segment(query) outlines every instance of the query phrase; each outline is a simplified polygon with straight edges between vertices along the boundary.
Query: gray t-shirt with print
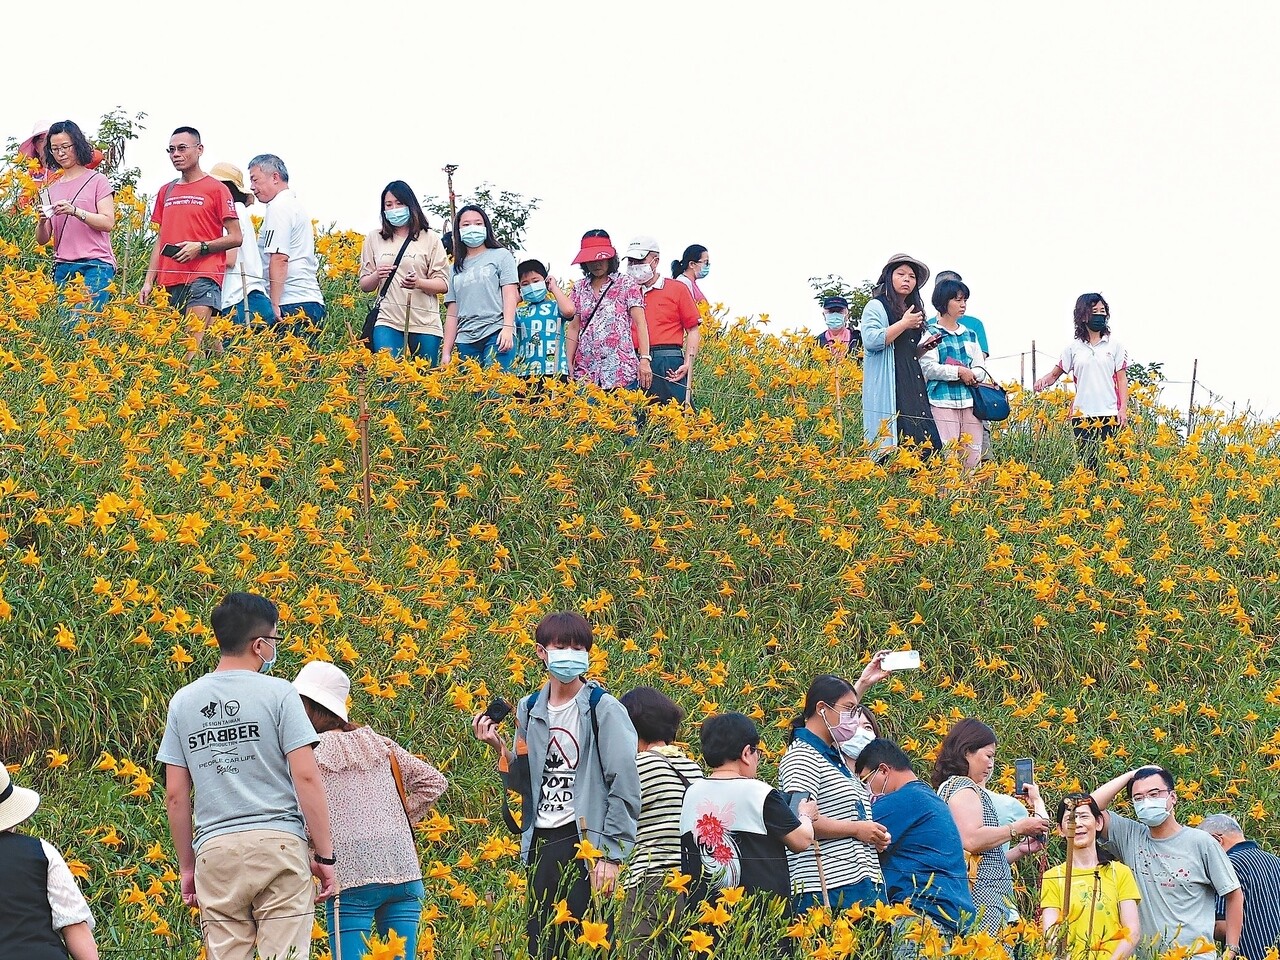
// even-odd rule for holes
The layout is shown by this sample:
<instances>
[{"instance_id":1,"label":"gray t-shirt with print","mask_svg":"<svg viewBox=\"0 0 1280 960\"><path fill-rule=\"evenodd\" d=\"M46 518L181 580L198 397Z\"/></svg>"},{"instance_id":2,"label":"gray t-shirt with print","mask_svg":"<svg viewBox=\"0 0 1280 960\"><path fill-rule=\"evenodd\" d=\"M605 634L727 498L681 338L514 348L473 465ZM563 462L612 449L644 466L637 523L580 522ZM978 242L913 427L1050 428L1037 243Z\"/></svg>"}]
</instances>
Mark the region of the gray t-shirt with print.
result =
<instances>
[{"instance_id":1,"label":"gray t-shirt with print","mask_svg":"<svg viewBox=\"0 0 1280 960\"><path fill-rule=\"evenodd\" d=\"M495 249L485 248L468 253L463 271L457 273L451 265L448 274L448 289L444 299L446 303L456 303L458 323L457 343L475 343L501 330L503 319L502 285L518 283L516 260L511 252L505 248Z\"/></svg>"},{"instance_id":2,"label":"gray t-shirt with print","mask_svg":"<svg viewBox=\"0 0 1280 960\"><path fill-rule=\"evenodd\" d=\"M1142 943L1158 940L1158 949L1163 950L1175 944L1190 946L1199 938L1208 943L1210 953L1214 944L1215 899L1238 888L1239 882L1228 858L1216 841L1205 832L1185 827L1168 839L1155 839L1145 825L1115 813L1108 812L1108 836L1103 846L1118 857L1133 871L1142 897L1139 906Z\"/></svg>"},{"instance_id":3,"label":"gray t-shirt with print","mask_svg":"<svg viewBox=\"0 0 1280 960\"><path fill-rule=\"evenodd\" d=\"M160 762L187 768L194 785L195 850L212 837L255 829L277 829L306 838L305 826L286 756L298 748L320 742L294 687L288 681L245 670L211 672L180 689L171 700L165 732L157 757Z\"/></svg>"}]
</instances>

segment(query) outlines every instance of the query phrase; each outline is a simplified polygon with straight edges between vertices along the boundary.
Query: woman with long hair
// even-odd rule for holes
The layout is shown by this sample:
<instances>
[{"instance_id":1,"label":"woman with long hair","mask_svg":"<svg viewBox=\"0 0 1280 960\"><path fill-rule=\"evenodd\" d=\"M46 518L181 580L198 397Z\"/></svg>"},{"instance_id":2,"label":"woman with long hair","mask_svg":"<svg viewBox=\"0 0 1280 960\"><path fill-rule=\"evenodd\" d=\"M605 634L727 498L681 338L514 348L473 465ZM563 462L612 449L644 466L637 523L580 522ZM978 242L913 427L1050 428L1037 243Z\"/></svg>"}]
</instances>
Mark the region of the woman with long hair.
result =
<instances>
[{"instance_id":1,"label":"woman with long hair","mask_svg":"<svg viewBox=\"0 0 1280 960\"><path fill-rule=\"evenodd\" d=\"M403 179L389 182L382 192L380 204L380 228L365 236L358 285L366 293L380 291L390 278L386 295L380 298L378 315L372 337L372 348L399 357L407 348L410 356L425 358L433 365L439 364L444 331L439 312L437 295L448 291L447 262L444 249L438 237L430 231L426 217L412 189Z\"/></svg>"},{"instance_id":2,"label":"woman with long hair","mask_svg":"<svg viewBox=\"0 0 1280 960\"><path fill-rule=\"evenodd\" d=\"M1015 914L1011 864L1026 853L1017 843L1024 836L1046 835L1050 825L1046 818L1026 816L1006 828L1001 826L992 801L983 788L994 772L997 740L993 730L983 722L967 717L953 724L940 746L931 779L932 785L951 810L970 864L971 889L978 912L978 927L996 937ZM1006 841L1013 841L1015 846L1006 852Z\"/></svg>"},{"instance_id":3,"label":"woman with long hair","mask_svg":"<svg viewBox=\"0 0 1280 960\"><path fill-rule=\"evenodd\" d=\"M329 808L339 893L326 903L332 960L358 960L366 955L364 942L374 930L384 939L390 931L405 938L405 957L415 957L419 921L425 894L413 828L448 786L445 777L436 768L403 749L398 743L348 719L349 678L337 665L315 660L302 668L293 682L320 741L314 750Z\"/></svg>"},{"instance_id":4,"label":"woman with long hair","mask_svg":"<svg viewBox=\"0 0 1280 960\"><path fill-rule=\"evenodd\" d=\"M931 411L924 377L919 360L925 323L925 313L919 290L929 276L928 266L907 254L895 254L885 265L860 320L864 350L863 409L865 441L877 458L900 445L915 445L925 457L942 446ZM935 344L925 339L925 349Z\"/></svg>"},{"instance_id":5,"label":"woman with long hair","mask_svg":"<svg viewBox=\"0 0 1280 960\"><path fill-rule=\"evenodd\" d=\"M1098 842L1103 823L1102 813L1095 799L1086 793L1061 799L1056 814L1059 834L1066 839L1066 854L1072 865L1069 899L1066 893L1066 862L1046 870L1042 880L1040 904L1042 929L1051 941L1066 939L1070 957L1074 960L1124 960L1133 953L1141 936L1139 906L1141 896L1134 876L1129 867L1108 855Z\"/></svg>"},{"instance_id":6,"label":"woman with long hair","mask_svg":"<svg viewBox=\"0 0 1280 960\"><path fill-rule=\"evenodd\" d=\"M108 288L116 273L116 263L111 242L111 232L115 223L114 188L106 176L87 167L94 157L93 148L77 124L67 119L51 124L44 147L44 159L50 172L45 189L50 205L41 205L35 238L39 244L54 242L54 282L63 292L72 278L79 277L91 299L90 306L93 313L100 314L109 296ZM68 330L79 322L80 311L74 310L70 316Z\"/></svg>"},{"instance_id":7,"label":"woman with long hair","mask_svg":"<svg viewBox=\"0 0 1280 960\"><path fill-rule=\"evenodd\" d=\"M802 913L816 905L823 905L822 884L825 879L831 909L836 913L856 904L868 906L886 898L878 856L891 839L883 827L872 819L871 795L860 779L852 774L852 764L864 746L879 735L879 727L869 711L860 705L860 693L888 674L879 666L885 651L876 654L855 685L836 675L822 674L815 677L807 690L802 711L793 722L790 742L779 766L779 787L785 791L805 791L817 802L819 813L814 819L815 848L788 855L796 913Z\"/></svg>"},{"instance_id":8,"label":"woman with long hair","mask_svg":"<svg viewBox=\"0 0 1280 960\"><path fill-rule=\"evenodd\" d=\"M607 232L596 228L583 234L579 252L572 262L581 266L584 279L573 287L570 297L576 314L566 327L566 348L573 379L588 381L605 390L649 388L653 377L643 293L638 282L620 270L620 260Z\"/></svg>"},{"instance_id":9,"label":"woman with long hair","mask_svg":"<svg viewBox=\"0 0 1280 960\"><path fill-rule=\"evenodd\" d=\"M1077 299L1073 313L1075 338L1064 350L1058 363L1034 384L1036 392L1048 389L1066 373L1070 373L1075 381L1075 393L1071 412L1077 452L1092 470L1097 471L1099 447L1128 421L1127 355L1123 345L1111 339L1109 305L1100 293L1085 293Z\"/></svg>"},{"instance_id":10,"label":"woman with long hair","mask_svg":"<svg viewBox=\"0 0 1280 960\"><path fill-rule=\"evenodd\" d=\"M672 277L686 286L689 290L695 303L700 308L709 302L698 286L698 280L707 278L710 270L709 253L705 246L698 244L692 244L685 249L681 258L671 263Z\"/></svg>"},{"instance_id":11,"label":"woman with long hair","mask_svg":"<svg viewBox=\"0 0 1280 960\"><path fill-rule=\"evenodd\" d=\"M516 312L519 301L517 265L514 256L496 238L489 215L479 206L471 204L458 209L454 224L454 265L449 275L441 361L447 366L456 351L459 358L475 360L482 367L496 363L504 371L509 369L515 357Z\"/></svg>"}]
</instances>

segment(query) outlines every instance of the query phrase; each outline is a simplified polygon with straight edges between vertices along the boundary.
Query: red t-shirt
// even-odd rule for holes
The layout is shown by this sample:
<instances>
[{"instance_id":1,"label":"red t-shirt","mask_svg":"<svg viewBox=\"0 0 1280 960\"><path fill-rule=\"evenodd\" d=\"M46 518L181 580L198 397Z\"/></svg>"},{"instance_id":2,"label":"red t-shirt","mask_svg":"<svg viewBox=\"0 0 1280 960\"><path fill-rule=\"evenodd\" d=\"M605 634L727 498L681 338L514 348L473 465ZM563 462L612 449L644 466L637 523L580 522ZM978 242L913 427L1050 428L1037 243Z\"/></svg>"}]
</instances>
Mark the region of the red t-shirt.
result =
<instances>
[{"instance_id":1,"label":"red t-shirt","mask_svg":"<svg viewBox=\"0 0 1280 960\"><path fill-rule=\"evenodd\" d=\"M655 285L647 289L644 295L646 320L649 333L650 349L660 346L683 346L686 332L699 326L701 316L689 290L684 284L669 279L659 280L661 286Z\"/></svg>"},{"instance_id":2,"label":"red t-shirt","mask_svg":"<svg viewBox=\"0 0 1280 960\"><path fill-rule=\"evenodd\" d=\"M194 241L211 242L224 236L224 221L238 222L231 193L223 182L207 175L193 183L173 182L161 187L152 215L152 223L158 227L157 247ZM163 255L159 257L156 283L168 287L190 283L200 277L208 278L221 285L226 269L226 252L214 252L182 263Z\"/></svg>"}]
</instances>

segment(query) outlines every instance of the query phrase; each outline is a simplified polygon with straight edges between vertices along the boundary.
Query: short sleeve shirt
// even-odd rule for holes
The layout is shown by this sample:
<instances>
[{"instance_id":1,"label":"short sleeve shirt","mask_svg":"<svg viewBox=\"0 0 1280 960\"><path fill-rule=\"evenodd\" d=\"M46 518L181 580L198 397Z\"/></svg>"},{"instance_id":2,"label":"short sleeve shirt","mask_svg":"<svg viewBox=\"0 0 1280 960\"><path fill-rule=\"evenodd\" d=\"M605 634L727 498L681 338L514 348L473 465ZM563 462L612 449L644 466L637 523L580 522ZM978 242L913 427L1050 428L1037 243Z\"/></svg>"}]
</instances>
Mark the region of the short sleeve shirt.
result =
<instances>
[{"instance_id":1,"label":"short sleeve shirt","mask_svg":"<svg viewBox=\"0 0 1280 960\"><path fill-rule=\"evenodd\" d=\"M1072 413L1077 418L1117 416L1119 409L1119 400L1114 375L1127 368L1127 355L1123 345L1105 335L1096 345L1073 339L1063 351L1059 364L1064 373L1071 374L1075 382L1075 394Z\"/></svg>"},{"instance_id":2,"label":"short sleeve shirt","mask_svg":"<svg viewBox=\"0 0 1280 960\"><path fill-rule=\"evenodd\" d=\"M212 837L254 829L277 829L306 838L305 826L286 757L291 751L320 742L298 694L289 681L244 670L210 672L178 691L170 703L165 731L157 757L160 762L188 769L194 786L195 850Z\"/></svg>"},{"instance_id":3,"label":"short sleeve shirt","mask_svg":"<svg viewBox=\"0 0 1280 960\"><path fill-rule=\"evenodd\" d=\"M457 342L470 344L480 342L500 331L504 320L502 287L518 283L516 259L508 249L483 248L468 253L461 271L451 267L448 274L448 290L445 296L446 303L456 303L457 327Z\"/></svg>"},{"instance_id":4,"label":"short sleeve shirt","mask_svg":"<svg viewBox=\"0 0 1280 960\"><path fill-rule=\"evenodd\" d=\"M258 239L263 265L269 265L271 254L284 254L288 259L288 266L280 305L324 302L318 279L318 262L315 251L315 232L311 220L292 189L284 189L267 204Z\"/></svg>"},{"instance_id":5,"label":"short sleeve shirt","mask_svg":"<svg viewBox=\"0 0 1280 960\"><path fill-rule=\"evenodd\" d=\"M1132 872L1124 863L1113 861L1092 871L1077 867L1073 869L1071 885L1070 912L1067 922L1072 959L1077 960L1107 960L1114 952L1121 933L1120 904L1125 901L1141 901L1141 895ZM1061 913L1064 901L1065 874L1064 865L1060 864L1045 872L1042 882L1040 907L1055 908Z\"/></svg>"},{"instance_id":6,"label":"short sleeve shirt","mask_svg":"<svg viewBox=\"0 0 1280 960\"><path fill-rule=\"evenodd\" d=\"M517 309L516 320L518 333L517 356L517 372L537 376L568 375L567 353L564 342L563 320L556 300L549 293L542 301L534 303L522 302Z\"/></svg>"},{"instance_id":7,"label":"short sleeve shirt","mask_svg":"<svg viewBox=\"0 0 1280 960\"><path fill-rule=\"evenodd\" d=\"M240 303L246 296L246 291L265 293L264 273L259 249L256 243L252 220L246 206L241 203L235 203L235 208L242 232L242 243L237 252L237 261L234 265L228 264L223 282L221 303L223 311L228 311Z\"/></svg>"},{"instance_id":8,"label":"short sleeve shirt","mask_svg":"<svg viewBox=\"0 0 1280 960\"><path fill-rule=\"evenodd\" d=\"M687 287L674 281L659 278L654 285L644 291L644 304L651 348L662 346L683 346L687 332L700 326L701 315Z\"/></svg>"},{"instance_id":9,"label":"short sleeve shirt","mask_svg":"<svg viewBox=\"0 0 1280 960\"><path fill-rule=\"evenodd\" d=\"M152 222L158 229L157 247L194 241L212 243L225 235L225 222L238 220L233 200L226 184L208 175L189 184L178 179L161 187L152 213ZM227 258L225 252L212 252L181 263L160 253L157 263L156 283L168 287L189 284L198 278L206 278L221 286L224 278Z\"/></svg>"},{"instance_id":10,"label":"short sleeve shirt","mask_svg":"<svg viewBox=\"0 0 1280 960\"><path fill-rule=\"evenodd\" d=\"M64 262L94 259L116 264L109 233L97 230L73 215L54 215L52 219L55 259ZM89 213L97 213L99 201L114 194L114 189L107 177L100 173L91 171L71 181L57 179L46 188L53 203L64 200Z\"/></svg>"},{"instance_id":11,"label":"short sleeve shirt","mask_svg":"<svg viewBox=\"0 0 1280 960\"><path fill-rule=\"evenodd\" d=\"M442 336L443 330L437 295L402 287L401 280L412 271L419 278L447 280L447 259L439 237L425 229L407 246L379 308L377 324L401 331L405 329L406 313L408 313L408 333ZM360 276L366 276L373 273L378 266L394 264L405 239L394 236L384 239L379 231L373 231L365 237L361 257ZM381 290L381 280L374 294Z\"/></svg>"},{"instance_id":12,"label":"short sleeve shirt","mask_svg":"<svg viewBox=\"0 0 1280 960\"><path fill-rule=\"evenodd\" d=\"M570 295L575 308L579 331L573 377L589 381L604 389L613 389L630 386L638 380L639 362L632 335L631 309L645 306L644 296L638 283L627 275L616 273L610 275L599 294L594 290L590 278L585 278L574 285Z\"/></svg>"},{"instance_id":13,"label":"short sleeve shirt","mask_svg":"<svg viewBox=\"0 0 1280 960\"><path fill-rule=\"evenodd\" d=\"M1199 952L1213 952L1216 898L1239 888L1240 884L1229 860L1216 841L1205 832L1185 827L1168 839L1155 839L1145 825L1109 811L1106 847L1118 856L1134 873L1141 896L1140 913L1143 942L1157 941L1160 951L1176 944L1189 947L1199 942Z\"/></svg>"}]
</instances>

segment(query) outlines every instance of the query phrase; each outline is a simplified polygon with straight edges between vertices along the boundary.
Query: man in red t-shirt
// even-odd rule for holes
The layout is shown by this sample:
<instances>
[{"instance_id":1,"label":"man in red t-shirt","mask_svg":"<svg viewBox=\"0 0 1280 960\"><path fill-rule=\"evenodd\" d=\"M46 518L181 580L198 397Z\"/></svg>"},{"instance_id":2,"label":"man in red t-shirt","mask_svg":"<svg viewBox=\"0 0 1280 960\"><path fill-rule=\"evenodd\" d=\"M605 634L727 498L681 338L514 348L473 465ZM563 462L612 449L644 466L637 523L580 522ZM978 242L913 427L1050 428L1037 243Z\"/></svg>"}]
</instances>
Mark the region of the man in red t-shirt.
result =
<instances>
[{"instance_id":1,"label":"man in red t-shirt","mask_svg":"<svg viewBox=\"0 0 1280 960\"><path fill-rule=\"evenodd\" d=\"M633 239L626 253L627 273L641 285L645 299L645 315L648 327L653 380L646 392L656 403L671 400L693 406L690 377L700 344L700 312L685 284L667 280L660 275L658 243L653 238L642 236Z\"/></svg>"},{"instance_id":2,"label":"man in red t-shirt","mask_svg":"<svg viewBox=\"0 0 1280 960\"><path fill-rule=\"evenodd\" d=\"M191 127L178 127L171 136L168 152L179 178L159 190L152 215L152 223L159 231L139 299L145 305L156 283L168 290L171 304L200 320L193 347L187 355L188 361L199 348L210 319L221 304L221 284L226 270L226 252L242 245L242 233L231 195L225 184L207 174L199 167L203 149L199 132ZM221 344L215 341L214 350L220 352Z\"/></svg>"}]
</instances>

